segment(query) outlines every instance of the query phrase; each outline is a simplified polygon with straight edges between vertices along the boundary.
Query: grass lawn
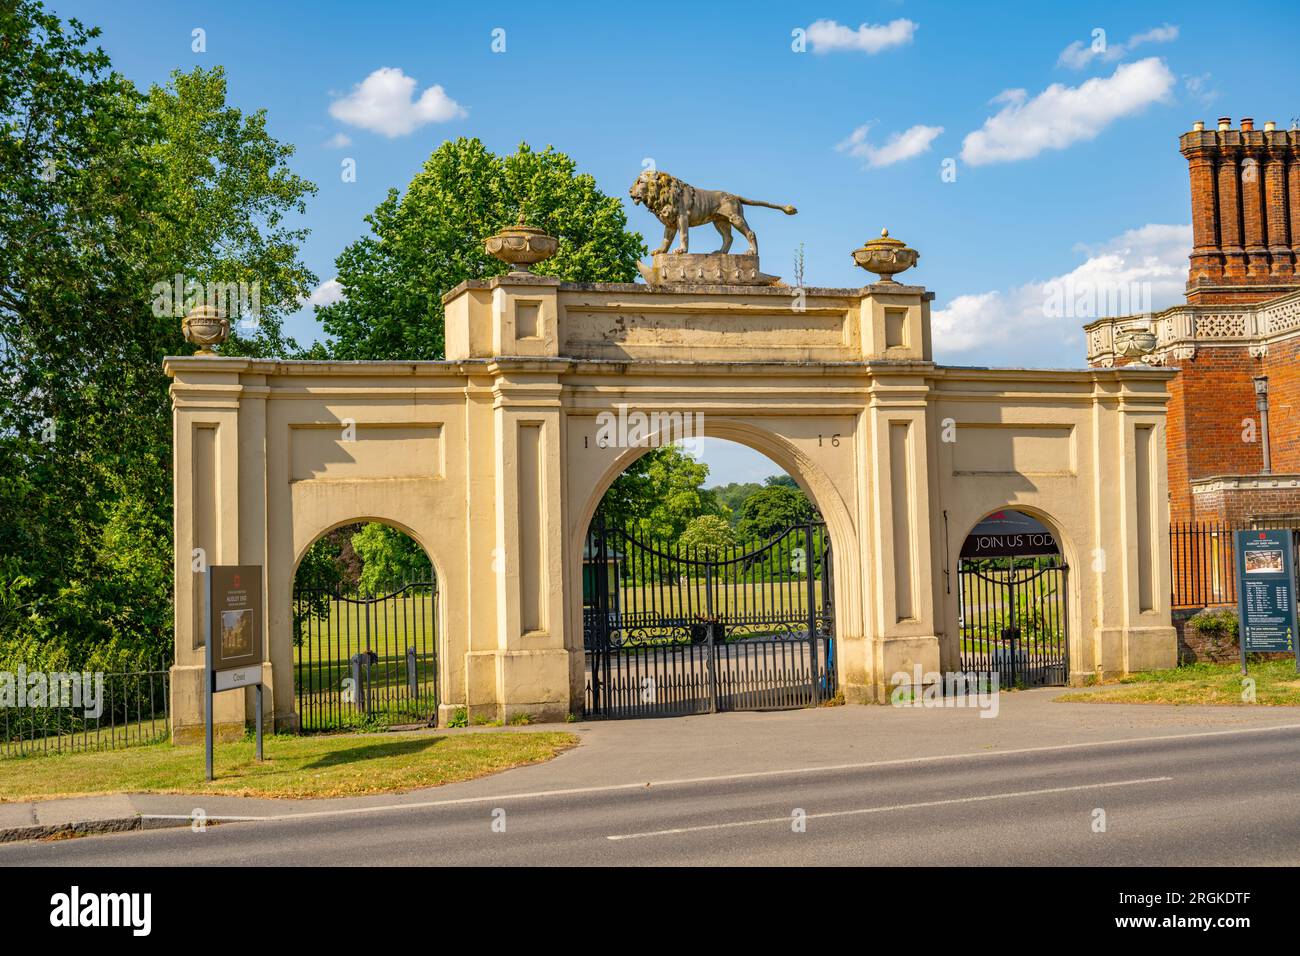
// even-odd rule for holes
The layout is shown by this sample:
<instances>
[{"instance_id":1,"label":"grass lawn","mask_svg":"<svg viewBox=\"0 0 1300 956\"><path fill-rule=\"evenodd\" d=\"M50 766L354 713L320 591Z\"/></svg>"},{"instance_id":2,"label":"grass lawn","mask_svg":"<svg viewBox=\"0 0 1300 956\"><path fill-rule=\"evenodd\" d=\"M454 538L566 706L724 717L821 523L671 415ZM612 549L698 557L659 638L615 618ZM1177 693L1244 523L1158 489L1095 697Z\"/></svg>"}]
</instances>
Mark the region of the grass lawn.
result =
<instances>
[{"instance_id":1,"label":"grass lawn","mask_svg":"<svg viewBox=\"0 0 1300 956\"><path fill-rule=\"evenodd\" d=\"M165 743L107 751L0 759L0 802L79 795L133 792L240 795L245 796L309 798L346 796L403 791L471 779L518 766L545 761L574 746L578 737L566 732L499 732L438 735L424 733L345 736L268 735L264 742L265 762L258 764L252 740L215 745L214 782L205 783L203 745L178 747Z\"/></svg>"},{"instance_id":2,"label":"grass lawn","mask_svg":"<svg viewBox=\"0 0 1300 956\"><path fill-rule=\"evenodd\" d=\"M1243 706L1255 705L1276 706L1300 706L1300 679L1293 660L1251 663L1248 675L1255 680L1254 702L1243 699L1244 687L1239 664L1193 664L1173 669L1135 673L1112 683L1103 684L1097 689L1066 694L1054 699L1067 702L1187 704Z\"/></svg>"}]
</instances>

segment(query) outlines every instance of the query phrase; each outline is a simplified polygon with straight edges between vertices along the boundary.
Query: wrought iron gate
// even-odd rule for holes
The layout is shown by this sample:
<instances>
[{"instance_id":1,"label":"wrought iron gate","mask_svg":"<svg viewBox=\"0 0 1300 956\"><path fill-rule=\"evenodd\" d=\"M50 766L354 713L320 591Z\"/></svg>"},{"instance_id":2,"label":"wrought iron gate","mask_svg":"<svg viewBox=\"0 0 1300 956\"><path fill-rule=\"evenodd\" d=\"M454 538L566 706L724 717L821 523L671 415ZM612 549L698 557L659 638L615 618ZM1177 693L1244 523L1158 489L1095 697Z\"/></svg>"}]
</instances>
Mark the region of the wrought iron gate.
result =
<instances>
[{"instance_id":1,"label":"wrought iron gate","mask_svg":"<svg viewBox=\"0 0 1300 956\"><path fill-rule=\"evenodd\" d=\"M962 561L958 574L961 653L961 666L964 671L997 672L1001 686L1026 687L1066 684L1068 677L1068 568L1054 559L1036 560L1032 564L1014 560Z\"/></svg>"},{"instance_id":2,"label":"wrought iron gate","mask_svg":"<svg viewBox=\"0 0 1300 956\"><path fill-rule=\"evenodd\" d=\"M586 665L586 713L590 716L615 717L677 716L727 710L776 709L812 706L836 694L830 541L823 523L794 526L753 547L693 548L646 540L625 528L609 525L599 514L591 526L584 556L584 638Z\"/></svg>"},{"instance_id":3,"label":"wrought iron gate","mask_svg":"<svg viewBox=\"0 0 1300 956\"><path fill-rule=\"evenodd\" d=\"M356 593L313 588L294 590L295 691L301 730L322 730L377 723L392 725L433 722L437 712L437 593L435 581L413 582L383 596L364 596Z\"/></svg>"}]
</instances>

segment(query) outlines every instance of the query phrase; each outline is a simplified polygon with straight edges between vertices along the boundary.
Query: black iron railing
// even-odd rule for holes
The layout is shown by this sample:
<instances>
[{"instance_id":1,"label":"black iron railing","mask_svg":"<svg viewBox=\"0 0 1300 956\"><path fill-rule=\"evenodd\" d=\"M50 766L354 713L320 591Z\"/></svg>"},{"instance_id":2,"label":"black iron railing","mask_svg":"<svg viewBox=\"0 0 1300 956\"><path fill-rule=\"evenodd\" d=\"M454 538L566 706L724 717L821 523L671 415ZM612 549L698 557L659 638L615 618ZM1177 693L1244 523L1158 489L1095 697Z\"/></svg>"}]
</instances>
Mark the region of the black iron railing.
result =
<instances>
[{"instance_id":1,"label":"black iron railing","mask_svg":"<svg viewBox=\"0 0 1300 956\"><path fill-rule=\"evenodd\" d=\"M169 734L168 709L170 682L169 670L162 666L151 670L124 672L47 672L26 667L0 673L0 756L7 757L108 749L165 741Z\"/></svg>"},{"instance_id":2,"label":"black iron railing","mask_svg":"<svg viewBox=\"0 0 1300 956\"><path fill-rule=\"evenodd\" d=\"M733 709L770 709L813 705L834 696L836 688L830 542L824 523L797 524L760 543L699 548L651 539L634 529L610 525L598 514L590 530L584 560L584 636L587 670L586 712L593 716L665 716Z\"/></svg>"},{"instance_id":3,"label":"black iron railing","mask_svg":"<svg viewBox=\"0 0 1300 956\"><path fill-rule=\"evenodd\" d=\"M392 725L434 722L437 710L437 651L438 598L435 581L414 581L383 595L371 596L353 592L311 588L297 589L294 595L295 690L301 730L317 731L375 724Z\"/></svg>"},{"instance_id":4,"label":"black iron railing","mask_svg":"<svg viewBox=\"0 0 1300 956\"><path fill-rule=\"evenodd\" d=\"M1255 530L1291 527L1288 523L1275 523L1260 518L1246 527L1206 522L1171 523L1170 531L1171 607L1177 609L1236 604L1237 600L1236 561L1233 533L1240 530ZM1292 527L1293 555L1300 561L1300 531Z\"/></svg>"},{"instance_id":5,"label":"black iron railing","mask_svg":"<svg viewBox=\"0 0 1300 956\"><path fill-rule=\"evenodd\" d=\"M962 670L998 674L1001 686L1041 686L1066 684L1068 677L1068 570L1057 556L1026 559L962 560L957 577Z\"/></svg>"}]
</instances>

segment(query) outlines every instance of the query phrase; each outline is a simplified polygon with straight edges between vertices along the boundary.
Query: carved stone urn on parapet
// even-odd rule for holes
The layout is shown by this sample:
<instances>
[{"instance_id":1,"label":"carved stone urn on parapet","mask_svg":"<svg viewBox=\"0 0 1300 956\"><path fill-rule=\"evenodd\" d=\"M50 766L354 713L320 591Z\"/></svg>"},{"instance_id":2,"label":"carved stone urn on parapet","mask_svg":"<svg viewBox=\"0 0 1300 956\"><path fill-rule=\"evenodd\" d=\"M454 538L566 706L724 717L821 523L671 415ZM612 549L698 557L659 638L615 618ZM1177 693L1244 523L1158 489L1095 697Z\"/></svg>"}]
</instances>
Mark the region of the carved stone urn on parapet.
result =
<instances>
[{"instance_id":1,"label":"carved stone urn on parapet","mask_svg":"<svg viewBox=\"0 0 1300 956\"><path fill-rule=\"evenodd\" d=\"M524 214L521 210L516 225L504 229L483 241L485 251L509 265L512 273L530 274L532 265L550 258L558 249L558 240L538 228L527 225Z\"/></svg>"},{"instance_id":2,"label":"carved stone urn on parapet","mask_svg":"<svg viewBox=\"0 0 1300 956\"><path fill-rule=\"evenodd\" d=\"M867 271L877 274L881 283L897 283L893 276L914 266L919 259L919 252L906 246L902 241L890 237L887 229L883 229L880 237L868 241L861 247L852 252L852 257L857 265Z\"/></svg>"},{"instance_id":3,"label":"carved stone urn on parapet","mask_svg":"<svg viewBox=\"0 0 1300 956\"><path fill-rule=\"evenodd\" d=\"M201 304L191 309L182 321L182 331L186 340L200 349L195 355L204 356L215 356L210 346L222 344L228 340L230 332L230 322L216 306Z\"/></svg>"},{"instance_id":4,"label":"carved stone urn on parapet","mask_svg":"<svg viewBox=\"0 0 1300 956\"><path fill-rule=\"evenodd\" d=\"M1117 337L1114 349L1118 355L1148 365L1163 365L1163 357L1155 352L1158 342L1157 336L1149 329L1133 328L1121 332Z\"/></svg>"}]
</instances>

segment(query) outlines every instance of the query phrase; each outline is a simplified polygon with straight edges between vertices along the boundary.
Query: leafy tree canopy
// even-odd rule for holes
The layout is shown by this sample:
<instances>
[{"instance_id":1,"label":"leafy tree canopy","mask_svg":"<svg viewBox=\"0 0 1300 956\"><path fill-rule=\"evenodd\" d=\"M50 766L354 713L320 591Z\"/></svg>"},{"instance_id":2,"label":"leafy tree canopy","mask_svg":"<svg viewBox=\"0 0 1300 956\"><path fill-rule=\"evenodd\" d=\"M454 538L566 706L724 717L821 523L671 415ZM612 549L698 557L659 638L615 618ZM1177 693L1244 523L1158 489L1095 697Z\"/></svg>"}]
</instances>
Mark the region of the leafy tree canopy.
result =
<instances>
[{"instance_id":1,"label":"leafy tree canopy","mask_svg":"<svg viewBox=\"0 0 1300 956\"><path fill-rule=\"evenodd\" d=\"M390 593L409 583L432 581L431 562L417 542L407 534L382 523L369 522L350 538L352 546L362 562L359 585L362 593L373 596Z\"/></svg>"},{"instance_id":2,"label":"leafy tree canopy","mask_svg":"<svg viewBox=\"0 0 1300 956\"><path fill-rule=\"evenodd\" d=\"M816 519L817 513L812 504L800 489L779 484L767 486L747 498L742 506L741 515L736 527L736 534L744 541L760 540L771 537L795 525Z\"/></svg>"},{"instance_id":3,"label":"leafy tree canopy","mask_svg":"<svg viewBox=\"0 0 1300 956\"><path fill-rule=\"evenodd\" d=\"M220 69L175 73L168 84L142 93L117 72L95 41L100 32L74 20L62 21L36 0L17 0L0 6L0 408L0 658L99 666L126 666L171 655L171 412L163 356L190 353L174 311L158 315L156 287L179 275L201 286L213 281L260 282L260 326L241 329L225 352L281 354L294 346L280 335L279 317L316 283L297 255L302 233L285 225L315 188L287 170L291 149L268 136L261 112L246 116L226 103L226 79Z\"/></svg>"},{"instance_id":4,"label":"leafy tree canopy","mask_svg":"<svg viewBox=\"0 0 1300 956\"><path fill-rule=\"evenodd\" d=\"M683 548L692 549L702 555L714 555L737 544L737 538L731 526L723 516L712 514L706 514L690 519L678 542Z\"/></svg>"},{"instance_id":5,"label":"leafy tree canopy","mask_svg":"<svg viewBox=\"0 0 1300 956\"><path fill-rule=\"evenodd\" d=\"M708 474L708 466L687 453L679 445L666 445L652 450L639 458L613 481L602 502L602 511L608 520L634 529L637 534L662 541L677 541L692 519L702 515L725 515L724 509L712 492L704 487Z\"/></svg>"},{"instance_id":6,"label":"leafy tree canopy","mask_svg":"<svg viewBox=\"0 0 1300 956\"><path fill-rule=\"evenodd\" d=\"M560 240L555 256L535 267L536 272L571 281L609 282L632 281L645 246L639 234L627 231L625 214L618 199L599 192L592 175L578 172L575 161L550 147L538 152L522 142L515 153L497 157L476 138L462 138L439 145L403 193L394 188L366 219L372 231L346 248L336 260L337 277L346 299L317 309L318 318L333 341L328 350L337 359L441 359L445 354L443 295L465 280L486 278L506 272L506 265L483 251L483 240L523 217Z\"/></svg>"}]
</instances>

